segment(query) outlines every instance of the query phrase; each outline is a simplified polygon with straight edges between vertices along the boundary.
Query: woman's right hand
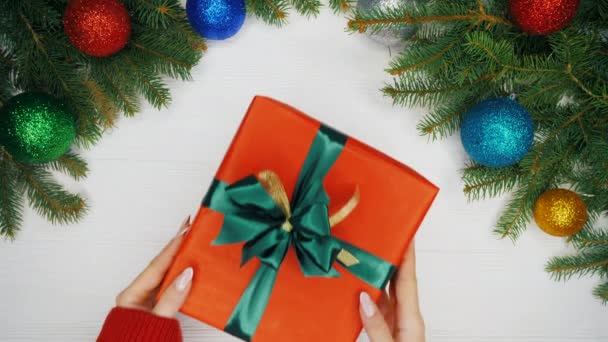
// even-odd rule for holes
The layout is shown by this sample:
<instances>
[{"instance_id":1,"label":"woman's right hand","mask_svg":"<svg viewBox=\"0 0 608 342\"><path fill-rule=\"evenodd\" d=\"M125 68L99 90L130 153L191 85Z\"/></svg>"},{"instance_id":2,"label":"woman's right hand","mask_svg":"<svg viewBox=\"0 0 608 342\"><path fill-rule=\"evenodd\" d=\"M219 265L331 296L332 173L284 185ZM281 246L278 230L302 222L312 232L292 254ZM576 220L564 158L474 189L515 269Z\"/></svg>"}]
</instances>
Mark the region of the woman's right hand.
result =
<instances>
[{"instance_id":1,"label":"woman's right hand","mask_svg":"<svg viewBox=\"0 0 608 342\"><path fill-rule=\"evenodd\" d=\"M390 283L389 294L383 293L378 308L367 293L362 292L360 296L360 315L366 332L372 342L425 342L425 325L419 307L417 286L414 243L412 242L397 273Z\"/></svg>"}]
</instances>

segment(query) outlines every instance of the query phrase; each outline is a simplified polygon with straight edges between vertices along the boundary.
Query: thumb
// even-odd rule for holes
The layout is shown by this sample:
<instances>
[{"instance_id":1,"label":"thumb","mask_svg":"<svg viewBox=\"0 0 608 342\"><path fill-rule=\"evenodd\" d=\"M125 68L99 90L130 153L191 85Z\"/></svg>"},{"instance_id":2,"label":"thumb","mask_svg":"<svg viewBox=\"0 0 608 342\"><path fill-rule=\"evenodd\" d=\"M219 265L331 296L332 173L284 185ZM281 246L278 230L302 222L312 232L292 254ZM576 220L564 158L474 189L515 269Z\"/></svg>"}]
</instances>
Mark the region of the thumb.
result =
<instances>
[{"instance_id":1,"label":"thumb","mask_svg":"<svg viewBox=\"0 0 608 342\"><path fill-rule=\"evenodd\" d=\"M177 313L185 301L191 289L191 284L194 272L192 267L188 267L182 272L164 292L155 306L152 311L155 315L168 318L174 318Z\"/></svg>"},{"instance_id":2,"label":"thumb","mask_svg":"<svg viewBox=\"0 0 608 342\"><path fill-rule=\"evenodd\" d=\"M376 305L371 299L369 295L365 292L361 292L360 297L360 314L364 328L371 342L393 342L393 338L389 327Z\"/></svg>"}]
</instances>

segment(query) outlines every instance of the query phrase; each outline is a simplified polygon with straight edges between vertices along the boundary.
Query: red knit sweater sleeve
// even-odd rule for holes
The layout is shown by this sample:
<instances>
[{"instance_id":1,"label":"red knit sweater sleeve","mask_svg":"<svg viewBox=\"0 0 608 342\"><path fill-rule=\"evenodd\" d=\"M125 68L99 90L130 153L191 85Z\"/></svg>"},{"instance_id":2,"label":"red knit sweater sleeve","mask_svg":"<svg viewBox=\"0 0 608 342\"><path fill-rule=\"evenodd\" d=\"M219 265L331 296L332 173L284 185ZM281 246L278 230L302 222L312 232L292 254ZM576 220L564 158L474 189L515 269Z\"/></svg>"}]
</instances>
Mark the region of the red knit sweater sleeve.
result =
<instances>
[{"instance_id":1,"label":"red knit sweater sleeve","mask_svg":"<svg viewBox=\"0 0 608 342\"><path fill-rule=\"evenodd\" d=\"M108 315L97 340L99 342L182 342L182 336L180 326L178 320L161 317L141 310L115 307Z\"/></svg>"}]
</instances>

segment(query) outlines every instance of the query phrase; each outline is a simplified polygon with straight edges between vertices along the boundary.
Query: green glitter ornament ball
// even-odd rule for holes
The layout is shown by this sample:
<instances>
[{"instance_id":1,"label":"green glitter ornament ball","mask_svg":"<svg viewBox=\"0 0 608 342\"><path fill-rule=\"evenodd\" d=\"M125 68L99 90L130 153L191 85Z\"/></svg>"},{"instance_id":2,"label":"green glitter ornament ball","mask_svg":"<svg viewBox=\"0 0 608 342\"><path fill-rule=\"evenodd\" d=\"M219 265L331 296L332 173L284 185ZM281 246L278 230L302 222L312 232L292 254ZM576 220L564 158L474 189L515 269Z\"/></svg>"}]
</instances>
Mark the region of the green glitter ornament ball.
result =
<instances>
[{"instance_id":1,"label":"green glitter ornament ball","mask_svg":"<svg viewBox=\"0 0 608 342\"><path fill-rule=\"evenodd\" d=\"M34 92L26 92L13 97L8 101L0 111L0 144L18 161L29 163L42 163L57 159L70 149L76 134L75 118L64 103L47 94Z\"/></svg>"}]
</instances>

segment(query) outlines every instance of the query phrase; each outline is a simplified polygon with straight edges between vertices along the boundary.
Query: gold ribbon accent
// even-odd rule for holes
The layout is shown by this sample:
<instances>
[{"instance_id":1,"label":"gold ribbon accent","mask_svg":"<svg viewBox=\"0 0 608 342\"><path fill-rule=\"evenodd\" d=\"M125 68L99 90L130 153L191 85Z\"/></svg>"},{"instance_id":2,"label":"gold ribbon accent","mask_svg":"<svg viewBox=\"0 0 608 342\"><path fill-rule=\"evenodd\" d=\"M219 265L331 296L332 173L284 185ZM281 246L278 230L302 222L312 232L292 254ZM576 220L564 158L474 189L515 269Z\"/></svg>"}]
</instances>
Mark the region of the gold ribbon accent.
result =
<instances>
[{"instance_id":1,"label":"gold ribbon accent","mask_svg":"<svg viewBox=\"0 0 608 342\"><path fill-rule=\"evenodd\" d=\"M359 189L357 186L353 195L346 204L335 213L329 218L330 226L331 227L335 226L342 221L355 209L358 204L360 199L360 194Z\"/></svg>"},{"instance_id":2,"label":"gold ribbon accent","mask_svg":"<svg viewBox=\"0 0 608 342\"><path fill-rule=\"evenodd\" d=\"M341 261L345 266L349 267L355 265L359 263L359 261L356 257L346 250L345 249L341 249L337 256L337 259Z\"/></svg>"},{"instance_id":3,"label":"gold ribbon accent","mask_svg":"<svg viewBox=\"0 0 608 342\"><path fill-rule=\"evenodd\" d=\"M274 201L284 214L288 221L291 216L291 212L289 200L285 189L278 175L274 172L270 170L265 170L258 173L257 177L259 181Z\"/></svg>"},{"instance_id":4,"label":"gold ribbon accent","mask_svg":"<svg viewBox=\"0 0 608 342\"><path fill-rule=\"evenodd\" d=\"M281 181L280 177L276 173L271 170L265 170L258 173L257 177L259 181L286 217L286 221L282 224L281 228L288 232L292 231L293 227L289 220L291 216L291 210L289 200L284 186ZM330 228L334 226L342 221L355 209L359 202L360 198L359 188L357 187L352 197L335 213L329 217ZM337 256L338 260L348 267L358 264L359 260L349 252L342 248Z\"/></svg>"}]
</instances>

